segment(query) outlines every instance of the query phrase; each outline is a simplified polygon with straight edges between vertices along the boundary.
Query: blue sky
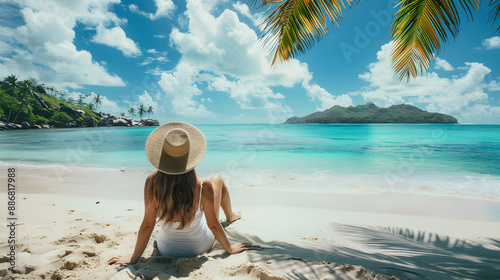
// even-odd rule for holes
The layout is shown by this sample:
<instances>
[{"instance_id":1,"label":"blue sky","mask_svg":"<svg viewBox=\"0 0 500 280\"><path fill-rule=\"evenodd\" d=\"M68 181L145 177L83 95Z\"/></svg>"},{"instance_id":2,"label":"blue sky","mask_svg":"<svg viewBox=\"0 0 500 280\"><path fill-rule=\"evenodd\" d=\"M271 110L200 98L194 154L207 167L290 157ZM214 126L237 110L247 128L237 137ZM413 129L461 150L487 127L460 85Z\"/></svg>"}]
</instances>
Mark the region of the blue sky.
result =
<instances>
[{"instance_id":1,"label":"blue sky","mask_svg":"<svg viewBox=\"0 0 500 280\"><path fill-rule=\"evenodd\" d=\"M195 123L278 123L293 115L301 116L336 105L347 106L372 102L382 107L403 103L411 104L430 111L451 114L462 123L500 123L500 36L495 31L500 24L488 22L486 1L470 22L464 14L458 37L447 42L426 74L410 83L398 81L391 72L389 30L391 18L394 12L390 1L363 1L344 12L344 17L337 28L330 24L328 34L307 53L283 64L270 67L268 52L259 40L260 36L258 25L265 9L248 8L246 2L203 0L174 1L166 0L124 1L116 0L84 0L74 1L52 0L0 0L0 78L12 73L23 78L33 77L46 84L55 86L67 92L67 96L76 98L81 94L100 94L105 97L99 110L119 114L138 104L153 105L156 117L160 122L183 121Z\"/></svg>"}]
</instances>

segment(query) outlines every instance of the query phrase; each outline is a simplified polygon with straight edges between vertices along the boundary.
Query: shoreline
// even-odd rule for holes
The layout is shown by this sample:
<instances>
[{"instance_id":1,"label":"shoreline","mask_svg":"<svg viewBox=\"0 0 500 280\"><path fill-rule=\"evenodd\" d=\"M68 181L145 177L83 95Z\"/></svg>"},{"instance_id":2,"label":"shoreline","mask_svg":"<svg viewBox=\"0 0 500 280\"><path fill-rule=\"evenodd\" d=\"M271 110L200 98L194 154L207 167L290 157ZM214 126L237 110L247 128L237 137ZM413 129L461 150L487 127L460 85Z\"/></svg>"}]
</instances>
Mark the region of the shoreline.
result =
<instances>
[{"instance_id":1,"label":"shoreline","mask_svg":"<svg viewBox=\"0 0 500 280\"><path fill-rule=\"evenodd\" d=\"M19 273L13 274L16 279L36 279L40 277L60 279L81 279L91 277L98 279L128 279L128 274L141 273L149 278L166 279L168 274L184 279L230 279L235 276L251 279L280 279L287 276L299 275L308 279L321 279L335 276L344 279L364 279L356 274L372 279L398 279L383 275L392 275L401 279L479 279L499 274L500 250L500 202L410 194L385 193L373 194L341 194L307 193L246 187L229 187L234 209L243 211L243 219L228 226L226 231L231 242L251 242L262 247L229 257L218 244L210 253L191 259L174 259L153 255L152 239L142 259L136 264L120 271L118 266L108 266L105 261L116 254L131 254L143 213L143 184L148 172L107 171L69 168L61 177L47 176L46 167L30 168L26 167L18 171L18 241ZM5 249L8 244L0 239L0 248ZM0 264L0 271L6 267L6 262Z\"/></svg>"},{"instance_id":2,"label":"shoreline","mask_svg":"<svg viewBox=\"0 0 500 280\"><path fill-rule=\"evenodd\" d=\"M258 177L254 175L240 172L238 175L230 176L223 171L211 170L197 170L199 176L209 178L210 174L219 173L227 178L228 184L234 187L260 189L272 191L282 191L309 194L363 195L391 193L402 195L421 195L425 196L464 199L491 202L500 202L500 194L470 193L457 189L453 189L454 193L447 192L443 189L433 189L425 185L442 181L462 179L473 185L477 181L491 186L500 185L500 177L488 174L465 174L443 175L439 177L428 178L429 173L422 182L414 182L414 186L421 186L413 189L405 188L398 188L398 186L407 184L413 180L420 180L421 175L405 178L400 178L398 184L390 186L391 182L387 175L371 174L325 174L321 172L317 174L301 174L291 171L281 172L277 175L278 170L268 170L264 169ZM31 169L38 170L40 175L45 174L60 177L68 173L70 174L77 170L88 172L116 172L136 174L148 174L154 170L128 168L124 167L84 166L42 162L27 162L23 161L15 162L0 161L0 168L7 168L11 166L18 166L24 169ZM330 182L333 178L337 180L332 187L314 187ZM487 179L491 180L485 183Z\"/></svg>"}]
</instances>

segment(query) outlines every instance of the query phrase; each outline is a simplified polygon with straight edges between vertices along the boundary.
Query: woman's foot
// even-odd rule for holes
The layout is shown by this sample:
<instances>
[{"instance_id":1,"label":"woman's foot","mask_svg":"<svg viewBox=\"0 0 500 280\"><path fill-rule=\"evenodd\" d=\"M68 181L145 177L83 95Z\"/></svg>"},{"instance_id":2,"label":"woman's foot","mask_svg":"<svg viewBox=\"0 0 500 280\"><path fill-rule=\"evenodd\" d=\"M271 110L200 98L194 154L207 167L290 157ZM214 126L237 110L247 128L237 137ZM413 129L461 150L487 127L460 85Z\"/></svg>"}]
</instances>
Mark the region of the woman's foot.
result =
<instances>
[{"instance_id":1,"label":"woman's foot","mask_svg":"<svg viewBox=\"0 0 500 280\"><path fill-rule=\"evenodd\" d=\"M232 213L231 217L226 219L227 221L227 222L231 223L241 218L242 214L240 210L237 214L233 213Z\"/></svg>"}]
</instances>

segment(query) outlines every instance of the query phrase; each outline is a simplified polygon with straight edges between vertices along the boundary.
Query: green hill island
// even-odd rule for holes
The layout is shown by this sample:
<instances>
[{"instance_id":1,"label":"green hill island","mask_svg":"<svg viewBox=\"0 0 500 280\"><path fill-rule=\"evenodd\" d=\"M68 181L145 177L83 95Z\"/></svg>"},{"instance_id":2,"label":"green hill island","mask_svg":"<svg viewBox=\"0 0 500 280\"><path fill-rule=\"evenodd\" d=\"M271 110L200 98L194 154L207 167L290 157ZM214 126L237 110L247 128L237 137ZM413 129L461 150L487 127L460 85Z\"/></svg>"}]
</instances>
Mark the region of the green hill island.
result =
<instances>
[{"instance_id":1,"label":"green hill island","mask_svg":"<svg viewBox=\"0 0 500 280\"><path fill-rule=\"evenodd\" d=\"M315 124L352 123L397 123L420 124L453 124L458 123L457 119L449 115L438 113L432 113L408 104L393 105L387 108L382 108L378 107L373 103L368 103L364 105L345 107L336 105L331 108L324 111L319 111L304 117L292 117L286 120L285 124L302 124L306 123Z\"/></svg>"}]
</instances>

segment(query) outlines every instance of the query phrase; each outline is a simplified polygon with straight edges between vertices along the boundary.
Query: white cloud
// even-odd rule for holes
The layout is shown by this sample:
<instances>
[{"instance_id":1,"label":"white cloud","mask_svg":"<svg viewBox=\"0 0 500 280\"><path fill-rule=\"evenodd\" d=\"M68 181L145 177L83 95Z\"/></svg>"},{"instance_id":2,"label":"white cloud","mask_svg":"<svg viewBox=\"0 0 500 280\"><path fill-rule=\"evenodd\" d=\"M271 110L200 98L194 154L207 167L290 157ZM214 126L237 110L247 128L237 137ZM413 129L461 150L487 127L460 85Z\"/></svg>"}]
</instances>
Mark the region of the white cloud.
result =
<instances>
[{"instance_id":1,"label":"white cloud","mask_svg":"<svg viewBox=\"0 0 500 280\"><path fill-rule=\"evenodd\" d=\"M107 98L106 96L100 95L102 102L102 104L98 106L97 110L101 112L110 113L114 114L115 116L119 116L122 112L126 112L126 109L121 107L114 101ZM84 99L84 103L85 102L90 104L97 94L93 91L88 97Z\"/></svg>"},{"instance_id":2,"label":"white cloud","mask_svg":"<svg viewBox=\"0 0 500 280\"><path fill-rule=\"evenodd\" d=\"M110 74L103 65L93 60L92 56L87 50L78 50L73 42L75 35L73 29L78 22L85 25L94 26L112 24L121 24L125 21L120 19L113 13L109 11L111 5L119 2L119 0L99 1L90 0L76 1L43 1L28 0L16 2L20 7L21 14L25 23L17 28L2 28L3 42L9 42L11 55L2 57L0 61L0 77L13 73L19 73L22 78L34 77L41 82L61 87L79 88L83 85L121 86L125 85L122 79L116 75Z\"/></svg>"},{"instance_id":3,"label":"white cloud","mask_svg":"<svg viewBox=\"0 0 500 280\"><path fill-rule=\"evenodd\" d=\"M205 113L205 108L193 101L194 96L201 95L204 89L228 93L230 98L234 99L241 108L267 110L270 117L275 112L282 112L287 115L291 114L291 109L281 103L285 97L281 94L274 92L272 88L276 86L293 87L302 83L306 78L310 79L311 75L306 64L294 59L271 67L267 58L268 52L262 46L255 31L240 21L237 14L233 11L226 9L215 18L210 12L218 2L213 1L188 0L186 14L187 21L186 32L174 27L170 35L171 44L182 54L179 64L172 73L165 73L162 77L162 84L168 94L173 94L173 90L168 90L166 81L171 80L175 82L181 77L190 77L184 80L183 87L178 90L178 95L188 99L191 108L187 110L178 104L173 109L184 110L180 113L191 112L196 116L200 116L199 111ZM189 93L179 93L185 91Z\"/></svg>"},{"instance_id":4,"label":"white cloud","mask_svg":"<svg viewBox=\"0 0 500 280\"><path fill-rule=\"evenodd\" d=\"M208 111L202 104L198 104L193 98L195 96L201 95L202 91L197 86L194 82L193 79L197 72L191 65L184 63L179 63L173 73L163 73L159 82L160 86L167 95L172 98L171 104L172 104L175 115L186 117L198 117L203 118L216 116L213 112Z\"/></svg>"},{"instance_id":5,"label":"white cloud","mask_svg":"<svg viewBox=\"0 0 500 280\"><path fill-rule=\"evenodd\" d=\"M147 53L154 55L153 56L149 56L141 63L138 65L141 66L148 65L154 62L162 64L167 62L169 61L167 57L167 51L159 51L155 49L149 49L148 48Z\"/></svg>"},{"instance_id":6,"label":"white cloud","mask_svg":"<svg viewBox=\"0 0 500 280\"><path fill-rule=\"evenodd\" d=\"M155 0L155 4L157 8L156 12L154 14L152 13L148 13L139 9L137 5L133 4L129 5L129 8L131 12L136 13L149 18L151 20L155 20L164 17L170 18L172 15L176 7L172 0Z\"/></svg>"},{"instance_id":7,"label":"white cloud","mask_svg":"<svg viewBox=\"0 0 500 280\"><path fill-rule=\"evenodd\" d=\"M138 105L144 105L148 109L150 105L153 109L153 114L161 113L161 107L153 98L147 91L144 91L144 94L138 96L138 102L134 102ZM150 115L148 114L147 114L148 116Z\"/></svg>"},{"instance_id":8,"label":"white cloud","mask_svg":"<svg viewBox=\"0 0 500 280\"><path fill-rule=\"evenodd\" d=\"M310 84L310 80L312 79L312 74L307 78L302 83L303 88L306 89L307 94L311 100L319 100L321 103L321 107L317 106L317 110L323 111L337 105L345 107L351 106L353 105L351 97L347 93L339 96L335 96L331 94L323 88L316 84Z\"/></svg>"},{"instance_id":9,"label":"white cloud","mask_svg":"<svg viewBox=\"0 0 500 280\"><path fill-rule=\"evenodd\" d=\"M135 57L141 55L142 53L140 49L136 43L131 39L127 37L125 33L121 27L115 27L108 29L102 26L98 26L96 35L93 37L92 41L98 43L117 48L118 49L123 52L124 55L128 57Z\"/></svg>"},{"instance_id":10,"label":"white cloud","mask_svg":"<svg viewBox=\"0 0 500 280\"><path fill-rule=\"evenodd\" d=\"M262 13L258 13L254 15L251 12L248 6L248 5L245 4L238 1L236 4L233 4L233 8L237 11L242 15L251 20L252 22L255 26L259 26L262 21L264 17L264 15Z\"/></svg>"},{"instance_id":11,"label":"white cloud","mask_svg":"<svg viewBox=\"0 0 500 280\"><path fill-rule=\"evenodd\" d=\"M327 91L316 84L311 85L305 82L303 83L304 87L307 91L307 95L313 100L319 100L321 103L321 107L317 106L317 110L322 111L330 108L336 105L347 107L353 105L351 97L347 93L336 97L329 93Z\"/></svg>"},{"instance_id":12,"label":"white cloud","mask_svg":"<svg viewBox=\"0 0 500 280\"><path fill-rule=\"evenodd\" d=\"M121 113L127 111L127 109L120 106L114 101L107 98L106 96L100 95L100 99L102 100L102 104L98 105L97 110L97 111L106 113L110 113L116 116L120 116ZM84 96L83 101L84 102L90 104L94 104L94 98L98 95L94 92L90 92L92 93L86 95L82 93L73 91L68 93L68 90L65 94L66 99L71 99L78 100L80 96Z\"/></svg>"},{"instance_id":13,"label":"white cloud","mask_svg":"<svg viewBox=\"0 0 500 280\"><path fill-rule=\"evenodd\" d=\"M484 40L482 43L483 47L484 47L487 49L495 49L500 48L500 38L499 36L495 36Z\"/></svg>"},{"instance_id":14,"label":"white cloud","mask_svg":"<svg viewBox=\"0 0 500 280\"><path fill-rule=\"evenodd\" d=\"M445 60L438 57L437 57L435 61L435 69L441 69L445 71L453 71L454 69L452 65L448 62Z\"/></svg>"},{"instance_id":15,"label":"white cloud","mask_svg":"<svg viewBox=\"0 0 500 280\"><path fill-rule=\"evenodd\" d=\"M241 108L246 109L274 109L278 105L271 100L274 100L286 98L280 93L275 94L269 87L255 86L251 83L241 80L229 81L225 75L221 75L213 78L210 82L210 87L217 91L228 92L233 99L237 101Z\"/></svg>"},{"instance_id":16,"label":"white cloud","mask_svg":"<svg viewBox=\"0 0 500 280\"><path fill-rule=\"evenodd\" d=\"M392 42L382 46L381 50L377 54L377 61L369 64L369 71L358 76L370 84L366 87L361 89L358 93L362 95L365 100L373 102L380 106L387 106L399 103L414 103L423 104L428 111L449 114L455 117L461 122L484 122L489 123L494 122L498 123L500 119L500 107L496 107L489 104L489 97L484 91L488 86L484 78L492 71L487 67L477 62L465 63L465 74L448 78L439 77L436 73L429 72L409 83L397 80L392 70L390 53L392 48Z\"/></svg>"},{"instance_id":17,"label":"white cloud","mask_svg":"<svg viewBox=\"0 0 500 280\"><path fill-rule=\"evenodd\" d=\"M165 70L157 66L157 67L145 70L145 73L152 74L152 75L161 76L165 71Z\"/></svg>"},{"instance_id":18,"label":"white cloud","mask_svg":"<svg viewBox=\"0 0 500 280\"><path fill-rule=\"evenodd\" d=\"M11 53L13 50L13 48L8 44L2 41L0 41L0 58L1 60L1 56L7 55Z\"/></svg>"},{"instance_id":19,"label":"white cloud","mask_svg":"<svg viewBox=\"0 0 500 280\"><path fill-rule=\"evenodd\" d=\"M500 83L496 81L498 80L494 80L489 83L487 88L489 89L487 90L494 91L500 91Z\"/></svg>"},{"instance_id":20,"label":"white cloud","mask_svg":"<svg viewBox=\"0 0 500 280\"><path fill-rule=\"evenodd\" d=\"M129 6L129 10L134 13L141 14L141 12L144 13L143 15L147 13L141 11L138 6L134 4L130 4Z\"/></svg>"}]
</instances>

